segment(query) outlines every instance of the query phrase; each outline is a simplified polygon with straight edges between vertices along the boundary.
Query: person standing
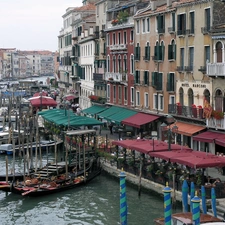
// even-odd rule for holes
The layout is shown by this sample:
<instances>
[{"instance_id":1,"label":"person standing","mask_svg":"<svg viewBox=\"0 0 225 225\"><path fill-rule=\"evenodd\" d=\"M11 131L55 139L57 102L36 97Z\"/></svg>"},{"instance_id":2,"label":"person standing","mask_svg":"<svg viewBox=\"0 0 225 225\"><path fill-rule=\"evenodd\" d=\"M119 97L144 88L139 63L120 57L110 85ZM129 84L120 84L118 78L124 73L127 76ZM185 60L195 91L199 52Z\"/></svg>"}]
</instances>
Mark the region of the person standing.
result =
<instances>
[{"instance_id":1,"label":"person standing","mask_svg":"<svg viewBox=\"0 0 225 225\"><path fill-rule=\"evenodd\" d=\"M113 134L113 129L112 131L113 127L113 124L111 122L109 125L110 134Z\"/></svg>"}]
</instances>

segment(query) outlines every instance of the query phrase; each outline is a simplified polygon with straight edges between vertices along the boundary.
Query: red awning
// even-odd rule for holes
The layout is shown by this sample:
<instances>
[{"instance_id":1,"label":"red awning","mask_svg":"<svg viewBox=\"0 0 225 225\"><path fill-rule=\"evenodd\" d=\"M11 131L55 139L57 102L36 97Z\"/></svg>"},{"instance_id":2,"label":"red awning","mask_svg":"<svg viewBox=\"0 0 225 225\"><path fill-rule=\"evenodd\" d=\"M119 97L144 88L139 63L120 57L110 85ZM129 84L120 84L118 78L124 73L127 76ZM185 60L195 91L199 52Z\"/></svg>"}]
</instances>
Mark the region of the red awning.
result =
<instances>
[{"instance_id":1,"label":"red awning","mask_svg":"<svg viewBox=\"0 0 225 225\"><path fill-rule=\"evenodd\" d=\"M36 96L38 97L33 97L28 99L33 107L49 106L55 107L57 106L57 102L55 100L50 97L44 96Z\"/></svg>"},{"instance_id":2,"label":"red awning","mask_svg":"<svg viewBox=\"0 0 225 225\"><path fill-rule=\"evenodd\" d=\"M140 126L151 122L159 118L159 116L152 115L144 113L138 113L121 121L123 123L121 124L127 125L133 127L140 128Z\"/></svg>"},{"instance_id":3,"label":"red awning","mask_svg":"<svg viewBox=\"0 0 225 225\"><path fill-rule=\"evenodd\" d=\"M193 137L193 140L203 142L211 143L215 142L215 138L217 140L225 140L225 134L223 133L211 131L207 131L205 132L204 132Z\"/></svg>"},{"instance_id":4,"label":"red awning","mask_svg":"<svg viewBox=\"0 0 225 225\"><path fill-rule=\"evenodd\" d=\"M225 147L225 138L221 139L215 139L215 143L218 145Z\"/></svg>"},{"instance_id":5,"label":"red awning","mask_svg":"<svg viewBox=\"0 0 225 225\"><path fill-rule=\"evenodd\" d=\"M205 129L207 128L204 126L203 126L192 124L181 122L176 122L176 126L178 127L178 131L177 129L176 133L181 134L187 136L191 136L196 133Z\"/></svg>"},{"instance_id":6,"label":"red awning","mask_svg":"<svg viewBox=\"0 0 225 225\"><path fill-rule=\"evenodd\" d=\"M191 149L186 149L182 150L171 151L161 152L151 152L148 154L152 157L154 157L162 159L168 161L173 158L176 157L186 157L190 156L190 155L192 151Z\"/></svg>"},{"instance_id":7,"label":"red awning","mask_svg":"<svg viewBox=\"0 0 225 225\"><path fill-rule=\"evenodd\" d=\"M113 141L112 144L115 145L121 146L125 148L138 151L142 153L146 154L150 152L159 151L168 151L168 143L158 140L153 140L139 139L135 139L133 140L129 140ZM187 147L179 145L173 144L171 144L171 150L175 150L188 149Z\"/></svg>"}]
</instances>

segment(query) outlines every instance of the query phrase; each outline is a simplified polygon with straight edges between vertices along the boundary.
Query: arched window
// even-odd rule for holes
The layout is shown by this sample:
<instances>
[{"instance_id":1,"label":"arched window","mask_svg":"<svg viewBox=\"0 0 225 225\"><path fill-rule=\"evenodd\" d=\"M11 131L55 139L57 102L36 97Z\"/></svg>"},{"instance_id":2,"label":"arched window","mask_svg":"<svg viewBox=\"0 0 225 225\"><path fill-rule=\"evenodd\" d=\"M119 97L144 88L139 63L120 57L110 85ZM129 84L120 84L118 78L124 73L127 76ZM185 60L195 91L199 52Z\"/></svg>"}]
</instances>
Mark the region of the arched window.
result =
<instances>
[{"instance_id":1,"label":"arched window","mask_svg":"<svg viewBox=\"0 0 225 225\"><path fill-rule=\"evenodd\" d=\"M190 88L188 91L188 104L190 108L194 103L194 97L193 90Z\"/></svg>"},{"instance_id":2,"label":"arched window","mask_svg":"<svg viewBox=\"0 0 225 225\"><path fill-rule=\"evenodd\" d=\"M216 89L215 96L215 110L218 111L224 111L223 102L223 95L221 90L219 88L217 91Z\"/></svg>"},{"instance_id":3,"label":"arched window","mask_svg":"<svg viewBox=\"0 0 225 225\"><path fill-rule=\"evenodd\" d=\"M179 90L179 102L182 106L184 103L184 92L182 86Z\"/></svg>"},{"instance_id":4,"label":"arched window","mask_svg":"<svg viewBox=\"0 0 225 225\"><path fill-rule=\"evenodd\" d=\"M124 55L123 58L123 70L127 72L127 55Z\"/></svg>"},{"instance_id":5,"label":"arched window","mask_svg":"<svg viewBox=\"0 0 225 225\"><path fill-rule=\"evenodd\" d=\"M107 59L107 66L106 64L107 68L107 72L110 72L110 56L108 54Z\"/></svg>"},{"instance_id":6,"label":"arched window","mask_svg":"<svg viewBox=\"0 0 225 225\"><path fill-rule=\"evenodd\" d=\"M115 74L116 70L116 56L114 54L113 59L113 71Z\"/></svg>"},{"instance_id":7,"label":"arched window","mask_svg":"<svg viewBox=\"0 0 225 225\"><path fill-rule=\"evenodd\" d=\"M210 102L210 93L208 89L204 90L204 93L203 94L205 99L206 99L209 104Z\"/></svg>"},{"instance_id":8,"label":"arched window","mask_svg":"<svg viewBox=\"0 0 225 225\"><path fill-rule=\"evenodd\" d=\"M222 43L221 42L217 42L216 47L217 62L216 60L217 64L218 63L222 62Z\"/></svg>"},{"instance_id":9,"label":"arched window","mask_svg":"<svg viewBox=\"0 0 225 225\"><path fill-rule=\"evenodd\" d=\"M164 61L165 50L164 41L161 41L161 60Z\"/></svg>"},{"instance_id":10,"label":"arched window","mask_svg":"<svg viewBox=\"0 0 225 225\"><path fill-rule=\"evenodd\" d=\"M134 74L134 56L135 55L131 54L130 59L130 73L133 74Z\"/></svg>"},{"instance_id":11,"label":"arched window","mask_svg":"<svg viewBox=\"0 0 225 225\"><path fill-rule=\"evenodd\" d=\"M119 54L118 59L118 72L121 73L122 73L122 69L121 56Z\"/></svg>"}]
</instances>

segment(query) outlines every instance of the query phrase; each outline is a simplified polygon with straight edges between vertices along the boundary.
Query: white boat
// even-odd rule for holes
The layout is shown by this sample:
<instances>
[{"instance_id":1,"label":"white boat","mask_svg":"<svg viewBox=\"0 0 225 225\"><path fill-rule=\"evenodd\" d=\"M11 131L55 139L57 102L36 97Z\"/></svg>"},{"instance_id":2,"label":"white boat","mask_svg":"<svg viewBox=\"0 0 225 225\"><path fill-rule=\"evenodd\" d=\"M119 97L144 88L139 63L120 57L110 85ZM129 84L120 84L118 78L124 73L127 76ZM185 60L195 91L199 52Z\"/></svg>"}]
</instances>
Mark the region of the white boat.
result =
<instances>
[{"instance_id":1,"label":"white boat","mask_svg":"<svg viewBox=\"0 0 225 225\"><path fill-rule=\"evenodd\" d=\"M1 154L5 154L6 153L8 155L12 155L13 153L13 145L11 144L3 144L1 145L0 146L0 152Z\"/></svg>"}]
</instances>

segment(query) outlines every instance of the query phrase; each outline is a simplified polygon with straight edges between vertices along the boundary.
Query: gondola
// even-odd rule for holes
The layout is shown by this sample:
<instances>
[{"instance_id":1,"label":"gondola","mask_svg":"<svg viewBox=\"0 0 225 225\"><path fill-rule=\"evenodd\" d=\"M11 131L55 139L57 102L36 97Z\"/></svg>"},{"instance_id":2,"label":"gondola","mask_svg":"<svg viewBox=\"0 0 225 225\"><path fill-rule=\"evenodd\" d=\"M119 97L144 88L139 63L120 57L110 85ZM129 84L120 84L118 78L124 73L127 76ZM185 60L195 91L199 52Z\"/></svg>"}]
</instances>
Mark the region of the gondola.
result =
<instances>
[{"instance_id":1,"label":"gondola","mask_svg":"<svg viewBox=\"0 0 225 225\"><path fill-rule=\"evenodd\" d=\"M4 181L0 181L0 190L1 190L5 192L9 192L10 190L11 184L8 182Z\"/></svg>"},{"instance_id":2,"label":"gondola","mask_svg":"<svg viewBox=\"0 0 225 225\"><path fill-rule=\"evenodd\" d=\"M35 183L25 183L25 185L21 182L16 182L12 183L10 188L12 193L19 194L23 196L27 196L38 197L43 195L47 195L56 193L68 190L68 189L72 189L80 186L85 185L99 175L100 175L101 171L101 167L94 164L92 164L92 165L86 172L81 175L71 175L71 176L67 178L59 176L53 180L47 181L38 181Z\"/></svg>"}]
</instances>

